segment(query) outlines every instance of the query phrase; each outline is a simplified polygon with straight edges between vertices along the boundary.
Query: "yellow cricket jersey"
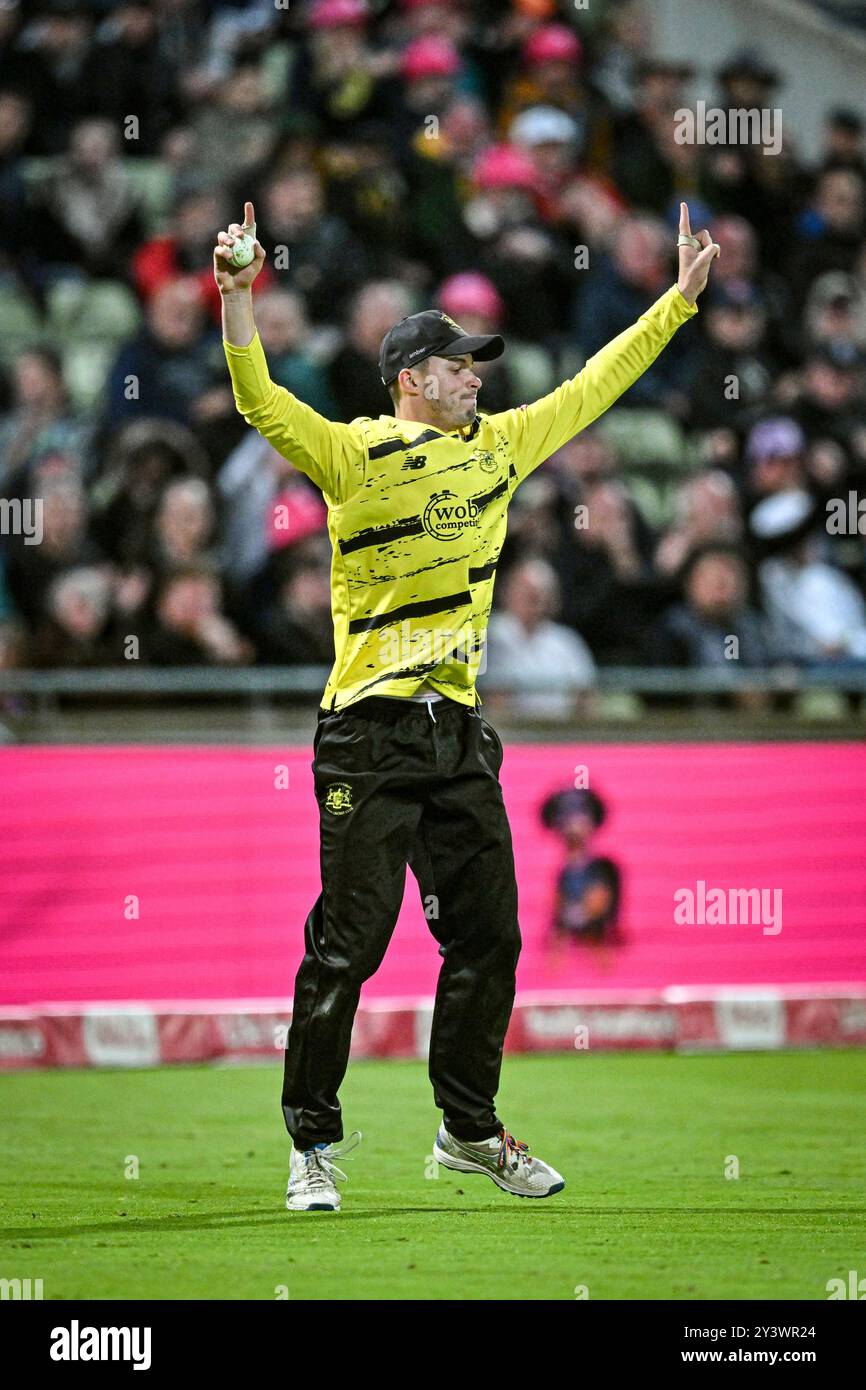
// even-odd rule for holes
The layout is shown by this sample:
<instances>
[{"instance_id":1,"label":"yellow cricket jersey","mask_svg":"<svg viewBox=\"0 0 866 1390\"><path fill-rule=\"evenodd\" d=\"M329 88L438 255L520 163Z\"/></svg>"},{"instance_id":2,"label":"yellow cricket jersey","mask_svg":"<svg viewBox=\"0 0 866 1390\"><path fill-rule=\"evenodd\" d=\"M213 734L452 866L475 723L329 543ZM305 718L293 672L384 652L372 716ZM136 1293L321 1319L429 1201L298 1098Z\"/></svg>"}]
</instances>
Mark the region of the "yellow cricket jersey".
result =
<instances>
[{"instance_id":1,"label":"yellow cricket jersey","mask_svg":"<svg viewBox=\"0 0 866 1390\"><path fill-rule=\"evenodd\" d=\"M243 348L224 342L238 411L279 453L310 478L325 496L333 552L331 585L336 657L321 703L336 710L370 695L412 696L422 685L463 704L477 705L475 683L481 659L509 504L518 485L553 453L607 410L648 368L681 325L698 312L674 285L636 322L589 359L578 374L532 404L494 414L478 414L470 425L447 433L425 424L384 415L358 418L347 424L330 422L270 379L259 335Z\"/></svg>"}]
</instances>

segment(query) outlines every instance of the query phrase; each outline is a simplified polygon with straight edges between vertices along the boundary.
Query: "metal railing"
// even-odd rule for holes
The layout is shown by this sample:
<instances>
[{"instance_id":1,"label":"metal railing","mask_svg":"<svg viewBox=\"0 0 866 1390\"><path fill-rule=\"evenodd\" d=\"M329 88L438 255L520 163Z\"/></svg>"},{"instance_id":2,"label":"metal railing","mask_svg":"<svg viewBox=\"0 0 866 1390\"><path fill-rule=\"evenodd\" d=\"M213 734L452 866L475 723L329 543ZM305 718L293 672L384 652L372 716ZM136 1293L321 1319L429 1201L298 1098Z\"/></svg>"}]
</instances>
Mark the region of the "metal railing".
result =
<instances>
[{"instance_id":1,"label":"metal railing","mask_svg":"<svg viewBox=\"0 0 866 1390\"><path fill-rule=\"evenodd\" d=\"M305 666L301 667L187 668L134 668L18 670L0 671L0 696L106 698L177 696L266 699L280 696L320 699L329 674L329 667ZM780 666L761 669L723 668L703 669L639 667L601 667L594 688L600 692L679 697L725 695L740 692L794 694L809 690L828 689L844 694L866 694L866 663L860 665ZM566 690L549 676L539 675L537 680L483 680L479 684L482 696Z\"/></svg>"}]
</instances>

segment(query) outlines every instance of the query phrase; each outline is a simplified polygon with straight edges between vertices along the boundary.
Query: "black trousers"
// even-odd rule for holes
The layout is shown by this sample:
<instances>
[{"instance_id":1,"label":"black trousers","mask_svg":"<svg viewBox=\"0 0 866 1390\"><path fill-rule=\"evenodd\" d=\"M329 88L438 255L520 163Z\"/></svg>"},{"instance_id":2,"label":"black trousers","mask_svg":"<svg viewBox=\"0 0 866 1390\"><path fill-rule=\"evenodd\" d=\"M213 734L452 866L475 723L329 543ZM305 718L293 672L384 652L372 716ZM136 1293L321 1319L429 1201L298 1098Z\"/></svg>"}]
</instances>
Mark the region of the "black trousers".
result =
<instances>
[{"instance_id":1,"label":"black trousers","mask_svg":"<svg viewBox=\"0 0 866 1390\"><path fill-rule=\"evenodd\" d=\"M446 699L433 704L371 696L337 713L320 711L312 764L320 816L322 892L305 922L305 955L295 982L293 1015L285 1055L282 1107L286 1125L298 1149L343 1138L339 1091L348 1063L352 1026L362 984L379 969L402 903L407 863L418 881L424 914L442 956L430 1039L429 1070L435 1101L451 1134L468 1141L490 1138L500 1129L493 1102L499 1085L503 1043L513 1004L520 941L512 842L498 776L503 755L500 739L474 709Z\"/></svg>"}]
</instances>

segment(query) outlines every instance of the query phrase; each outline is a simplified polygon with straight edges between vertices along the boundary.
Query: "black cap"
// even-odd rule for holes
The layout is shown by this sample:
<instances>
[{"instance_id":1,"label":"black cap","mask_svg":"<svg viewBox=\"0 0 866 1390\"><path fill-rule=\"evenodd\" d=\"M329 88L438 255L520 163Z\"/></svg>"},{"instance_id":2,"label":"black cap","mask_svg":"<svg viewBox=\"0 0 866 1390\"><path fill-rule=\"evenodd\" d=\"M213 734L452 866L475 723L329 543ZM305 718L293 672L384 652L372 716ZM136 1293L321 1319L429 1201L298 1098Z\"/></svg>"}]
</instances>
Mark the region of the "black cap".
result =
<instances>
[{"instance_id":1,"label":"black cap","mask_svg":"<svg viewBox=\"0 0 866 1390\"><path fill-rule=\"evenodd\" d=\"M634 74L637 80L652 76L668 76L686 80L693 78L696 74L696 70L693 65L683 60L647 56L637 61L634 70Z\"/></svg>"},{"instance_id":2,"label":"black cap","mask_svg":"<svg viewBox=\"0 0 866 1390\"><path fill-rule=\"evenodd\" d=\"M591 789L569 789L550 795L542 805L540 814L542 822L547 828L558 828L569 815L585 814L589 816L597 829L603 824L606 814L604 804L599 796Z\"/></svg>"},{"instance_id":3,"label":"black cap","mask_svg":"<svg viewBox=\"0 0 866 1390\"><path fill-rule=\"evenodd\" d=\"M831 126L846 130L851 133L861 134L864 128L864 121L858 113L849 108L836 108L827 114L827 121Z\"/></svg>"},{"instance_id":4,"label":"black cap","mask_svg":"<svg viewBox=\"0 0 866 1390\"><path fill-rule=\"evenodd\" d=\"M760 49L752 48L743 48L732 54L716 72L717 79L723 82L737 76L750 77L769 86L778 86L780 82L780 73L771 66Z\"/></svg>"},{"instance_id":5,"label":"black cap","mask_svg":"<svg viewBox=\"0 0 866 1390\"><path fill-rule=\"evenodd\" d=\"M433 355L452 357L470 354L478 360L485 361L499 357L504 351L504 339L499 335L470 336L447 315L438 310L427 310L404 318L391 329L382 341L379 354L379 367L381 379L386 386L393 382L403 368L413 366Z\"/></svg>"}]
</instances>

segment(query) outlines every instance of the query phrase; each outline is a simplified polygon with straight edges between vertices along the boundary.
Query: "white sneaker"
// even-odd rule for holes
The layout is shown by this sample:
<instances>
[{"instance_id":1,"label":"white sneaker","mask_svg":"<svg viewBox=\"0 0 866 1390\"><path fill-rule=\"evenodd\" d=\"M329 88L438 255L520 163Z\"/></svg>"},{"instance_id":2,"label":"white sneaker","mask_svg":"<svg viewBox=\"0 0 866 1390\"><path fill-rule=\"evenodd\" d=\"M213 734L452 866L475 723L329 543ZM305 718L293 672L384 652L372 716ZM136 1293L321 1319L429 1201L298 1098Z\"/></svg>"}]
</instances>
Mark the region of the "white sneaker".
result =
<instances>
[{"instance_id":1,"label":"white sneaker","mask_svg":"<svg viewBox=\"0 0 866 1390\"><path fill-rule=\"evenodd\" d=\"M457 1139L446 1130L443 1123L439 1129L432 1153L437 1161L446 1167L461 1172L475 1172L487 1175L503 1190L524 1197L546 1197L561 1191L566 1182L557 1171L540 1159L530 1156L528 1144L518 1142L503 1128L498 1137L479 1142L468 1142Z\"/></svg>"},{"instance_id":2,"label":"white sneaker","mask_svg":"<svg viewBox=\"0 0 866 1390\"><path fill-rule=\"evenodd\" d=\"M286 1198L286 1208L291 1211L340 1211L341 1197L336 1185L337 1181L348 1181L347 1175L335 1164L334 1159L347 1157L360 1143L362 1136L359 1131L354 1131L347 1141L336 1144L321 1143L307 1150L298 1150L293 1146L290 1155L290 1170Z\"/></svg>"}]
</instances>

